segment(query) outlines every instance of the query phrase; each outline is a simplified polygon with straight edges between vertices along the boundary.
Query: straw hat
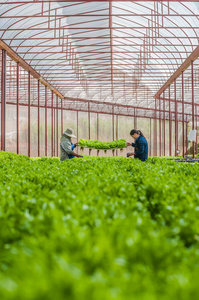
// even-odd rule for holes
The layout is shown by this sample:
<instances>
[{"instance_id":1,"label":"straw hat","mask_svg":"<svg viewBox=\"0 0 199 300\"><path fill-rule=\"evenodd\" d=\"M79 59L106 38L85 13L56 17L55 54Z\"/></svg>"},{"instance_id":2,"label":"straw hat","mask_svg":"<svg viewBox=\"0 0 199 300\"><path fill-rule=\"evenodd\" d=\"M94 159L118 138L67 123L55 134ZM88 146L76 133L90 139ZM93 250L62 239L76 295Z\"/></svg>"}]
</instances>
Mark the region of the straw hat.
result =
<instances>
[{"instance_id":1,"label":"straw hat","mask_svg":"<svg viewBox=\"0 0 199 300\"><path fill-rule=\"evenodd\" d=\"M63 134L70 137L75 137L73 138L77 137L74 135L74 130L70 128L67 128L67 129Z\"/></svg>"}]
</instances>

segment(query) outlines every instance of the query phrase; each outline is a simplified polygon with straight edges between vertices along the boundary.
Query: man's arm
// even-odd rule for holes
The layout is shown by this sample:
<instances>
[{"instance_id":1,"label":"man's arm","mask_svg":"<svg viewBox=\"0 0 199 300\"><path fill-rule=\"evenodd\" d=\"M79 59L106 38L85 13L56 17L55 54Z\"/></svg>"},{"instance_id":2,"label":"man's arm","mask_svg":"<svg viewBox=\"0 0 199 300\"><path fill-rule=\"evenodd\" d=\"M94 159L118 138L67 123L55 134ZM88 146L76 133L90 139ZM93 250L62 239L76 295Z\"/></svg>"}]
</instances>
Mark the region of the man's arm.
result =
<instances>
[{"instance_id":1,"label":"man's arm","mask_svg":"<svg viewBox=\"0 0 199 300\"><path fill-rule=\"evenodd\" d=\"M81 155L79 155L74 152L73 151L72 155L79 158L80 157L84 157ZM72 144L72 150L74 150L74 147L75 149L78 143L74 144Z\"/></svg>"},{"instance_id":2,"label":"man's arm","mask_svg":"<svg viewBox=\"0 0 199 300\"><path fill-rule=\"evenodd\" d=\"M82 158L83 156L82 155L78 155L78 154L73 152L72 155L78 158Z\"/></svg>"},{"instance_id":3,"label":"man's arm","mask_svg":"<svg viewBox=\"0 0 199 300\"><path fill-rule=\"evenodd\" d=\"M129 157L135 155L135 153L131 152L133 153L127 153L127 157Z\"/></svg>"}]
</instances>

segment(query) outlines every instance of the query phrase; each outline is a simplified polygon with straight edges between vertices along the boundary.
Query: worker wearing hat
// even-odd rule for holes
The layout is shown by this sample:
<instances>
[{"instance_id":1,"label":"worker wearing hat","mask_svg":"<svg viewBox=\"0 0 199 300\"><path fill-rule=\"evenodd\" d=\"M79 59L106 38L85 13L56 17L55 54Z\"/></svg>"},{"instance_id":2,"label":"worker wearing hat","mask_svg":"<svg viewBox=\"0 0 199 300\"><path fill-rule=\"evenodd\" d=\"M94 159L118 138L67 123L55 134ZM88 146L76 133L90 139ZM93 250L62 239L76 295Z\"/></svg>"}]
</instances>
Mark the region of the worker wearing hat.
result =
<instances>
[{"instance_id":1,"label":"worker wearing hat","mask_svg":"<svg viewBox=\"0 0 199 300\"><path fill-rule=\"evenodd\" d=\"M82 156L77 154L73 152L73 150L76 146L78 144L72 144L71 139L77 137L74 134L74 130L70 128L67 128L67 129L63 134L61 137L60 142L60 160L63 161L66 159L70 159L74 157L82 157Z\"/></svg>"}]
</instances>

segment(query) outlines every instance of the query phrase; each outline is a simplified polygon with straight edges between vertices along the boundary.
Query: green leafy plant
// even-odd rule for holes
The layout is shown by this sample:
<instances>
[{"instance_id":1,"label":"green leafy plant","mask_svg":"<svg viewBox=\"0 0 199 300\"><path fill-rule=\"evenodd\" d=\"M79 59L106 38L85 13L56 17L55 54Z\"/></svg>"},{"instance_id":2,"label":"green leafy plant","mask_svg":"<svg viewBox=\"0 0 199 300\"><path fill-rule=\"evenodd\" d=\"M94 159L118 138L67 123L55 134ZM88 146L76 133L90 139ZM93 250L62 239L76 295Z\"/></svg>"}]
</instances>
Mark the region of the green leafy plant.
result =
<instances>
[{"instance_id":1,"label":"green leafy plant","mask_svg":"<svg viewBox=\"0 0 199 300\"><path fill-rule=\"evenodd\" d=\"M199 268L199 183L198 179L199 167L198 163L191 165L158 158L150 158L147 162L121 157L95 157L88 156L81 159L73 159L62 162L57 158L44 158L32 159L22 155L0 152L0 300L50 300L59 299L80 300L84 299L101 300L128 300L139 299L163 300L178 299L187 300L199 298L198 284Z\"/></svg>"},{"instance_id":2,"label":"green leafy plant","mask_svg":"<svg viewBox=\"0 0 199 300\"><path fill-rule=\"evenodd\" d=\"M80 139L78 145L82 147L85 147L99 149L106 149L125 148L126 146L126 140L124 139L120 139L115 141L109 142L102 142L97 140L91 141L93 140Z\"/></svg>"}]
</instances>

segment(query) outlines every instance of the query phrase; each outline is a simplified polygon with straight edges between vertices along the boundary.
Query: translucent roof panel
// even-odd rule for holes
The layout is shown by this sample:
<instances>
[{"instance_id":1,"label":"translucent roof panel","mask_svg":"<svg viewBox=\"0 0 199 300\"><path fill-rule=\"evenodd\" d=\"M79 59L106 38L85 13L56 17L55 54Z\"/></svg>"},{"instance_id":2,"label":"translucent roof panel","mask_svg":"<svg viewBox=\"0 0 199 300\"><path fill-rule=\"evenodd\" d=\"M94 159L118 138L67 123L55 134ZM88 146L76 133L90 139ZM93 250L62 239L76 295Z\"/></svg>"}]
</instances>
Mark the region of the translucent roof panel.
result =
<instances>
[{"instance_id":1,"label":"translucent roof panel","mask_svg":"<svg viewBox=\"0 0 199 300\"><path fill-rule=\"evenodd\" d=\"M154 95L164 84L198 45L199 29L198 30L199 3L186 1L99 1L30 1L0 1L0 38L15 51L53 86L68 99L83 99L122 104L140 107L154 107Z\"/></svg>"}]
</instances>

